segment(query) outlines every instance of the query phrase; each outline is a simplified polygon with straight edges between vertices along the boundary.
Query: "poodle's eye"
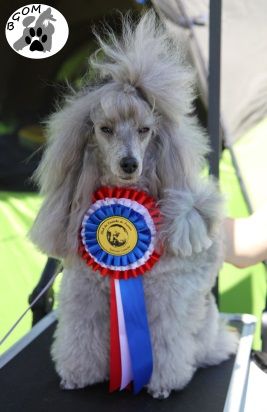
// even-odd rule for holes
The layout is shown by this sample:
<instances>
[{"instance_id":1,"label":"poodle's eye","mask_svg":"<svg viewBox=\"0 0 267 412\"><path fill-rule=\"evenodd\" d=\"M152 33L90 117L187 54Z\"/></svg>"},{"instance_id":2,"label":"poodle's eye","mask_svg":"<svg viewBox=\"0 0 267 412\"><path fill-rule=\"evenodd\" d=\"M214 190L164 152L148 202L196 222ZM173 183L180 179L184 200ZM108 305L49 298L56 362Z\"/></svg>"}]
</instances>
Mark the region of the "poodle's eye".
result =
<instances>
[{"instance_id":1,"label":"poodle's eye","mask_svg":"<svg viewBox=\"0 0 267 412\"><path fill-rule=\"evenodd\" d=\"M113 135L113 130L111 128L104 126L99 129L103 132L103 133L111 135L112 133Z\"/></svg>"},{"instance_id":2,"label":"poodle's eye","mask_svg":"<svg viewBox=\"0 0 267 412\"><path fill-rule=\"evenodd\" d=\"M138 131L139 134L145 134L149 132L150 128L146 127L141 127L143 128L139 128Z\"/></svg>"}]
</instances>

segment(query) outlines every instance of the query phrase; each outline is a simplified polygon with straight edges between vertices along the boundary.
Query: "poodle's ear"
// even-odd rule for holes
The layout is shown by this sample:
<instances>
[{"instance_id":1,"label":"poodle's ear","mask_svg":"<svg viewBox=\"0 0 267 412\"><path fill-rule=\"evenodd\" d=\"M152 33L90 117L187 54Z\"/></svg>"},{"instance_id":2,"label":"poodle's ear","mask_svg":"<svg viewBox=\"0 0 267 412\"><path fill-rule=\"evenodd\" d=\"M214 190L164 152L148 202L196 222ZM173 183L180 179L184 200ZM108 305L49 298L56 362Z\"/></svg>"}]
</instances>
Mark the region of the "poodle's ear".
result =
<instances>
[{"instance_id":1,"label":"poodle's ear","mask_svg":"<svg viewBox=\"0 0 267 412\"><path fill-rule=\"evenodd\" d=\"M148 180L147 184L151 193L158 198L162 198L166 189L186 190L191 188L204 165L205 157L209 151L207 136L199 126L194 117L187 116L181 117L175 122L164 116L160 116L156 135L152 138L151 145L147 151L149 159L146 160L147 166L146 175Z\"/></svg>"},{"instance_id":2,"label":"poodle's ear","mask_svg":"<svg viewBox=\"0 0 267 412\"><path fill-rule=\"evenodd\" d=\"M84 96L77 99L69 99L64 108L52 115L47 125L48 143L42 160L34 176L40 187L41 193L44 197L44 201L38 215L30 232L30 236L34 243L45 253L51 256L60 257L64 257L69 249L67 238L67 234L71 208L75 190L80 176L87 145L88 145L93 126L90 122L88 102L88 96Z\"/></svg>"}]
</instances>

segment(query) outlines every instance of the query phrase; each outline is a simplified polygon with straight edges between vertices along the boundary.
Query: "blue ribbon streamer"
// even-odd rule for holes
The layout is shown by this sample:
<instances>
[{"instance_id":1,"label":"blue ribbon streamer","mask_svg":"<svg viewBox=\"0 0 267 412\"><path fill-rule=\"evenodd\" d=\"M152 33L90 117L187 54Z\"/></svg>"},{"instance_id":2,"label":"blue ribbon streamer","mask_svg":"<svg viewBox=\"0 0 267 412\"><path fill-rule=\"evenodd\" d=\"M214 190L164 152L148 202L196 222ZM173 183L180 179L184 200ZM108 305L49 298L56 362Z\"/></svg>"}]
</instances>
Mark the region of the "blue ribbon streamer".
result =
<instances>
[{"instance_id":1,"label":"blue ribbon streamer","mask_svg":"<svg viewBox=\"0 0 267 412\"><path fill-rule=\"evenodd\" d=\"M130 353L134 382L134 393L136 394L149 382L153 368L153 364L152 349L146 311L143 284L143 280L141 276L124 280L120 280L120 288L124 315Z\"/></svg>"}]
</instances>

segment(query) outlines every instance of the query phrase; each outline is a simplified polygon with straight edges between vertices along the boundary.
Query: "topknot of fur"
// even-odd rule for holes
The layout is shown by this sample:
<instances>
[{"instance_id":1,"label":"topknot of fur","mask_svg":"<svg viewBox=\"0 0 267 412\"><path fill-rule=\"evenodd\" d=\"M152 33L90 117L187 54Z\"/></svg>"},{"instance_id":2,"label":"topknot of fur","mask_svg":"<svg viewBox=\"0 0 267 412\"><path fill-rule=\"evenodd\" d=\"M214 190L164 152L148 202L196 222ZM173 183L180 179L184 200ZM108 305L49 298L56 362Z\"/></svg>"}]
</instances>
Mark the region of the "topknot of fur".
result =
<instances>
[{"instance_id":1,"label":"topknot of fur","mask_svg":"<svg viewBox=\"0 0 267 412\"><path fill-rule=\"evenodd\" d=\"M115 81L142 90L150 104L156 108L159 113L167 115L171 120L177 120L177 113L183 114L187 114L191 111L193 75L191 70L184 62L184 54L179 44L170 38L166 30L158 21L154 12L150 11L143 16L138 23L133 24L129 17L122 20L123 29L121 38L119 40L112 31L108 32L107 39L103 40L100 36L96 35L100 48L91 59L91 65L97 71L101 78L109 77Z\"/></svg>"}]
</instances>

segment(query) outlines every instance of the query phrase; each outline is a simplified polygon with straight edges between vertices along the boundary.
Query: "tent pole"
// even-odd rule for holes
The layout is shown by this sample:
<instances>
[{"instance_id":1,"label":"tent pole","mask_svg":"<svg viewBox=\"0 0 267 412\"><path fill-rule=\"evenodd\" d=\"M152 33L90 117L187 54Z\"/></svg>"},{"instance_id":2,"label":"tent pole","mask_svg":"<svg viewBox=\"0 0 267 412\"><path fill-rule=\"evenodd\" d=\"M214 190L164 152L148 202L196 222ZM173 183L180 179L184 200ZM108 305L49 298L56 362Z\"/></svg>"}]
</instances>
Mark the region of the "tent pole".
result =
<instances>
[{"instance_id":1,"label":"tent pole","mask_svg":"<svg viewBox=\"0 0 267 412\"><path fill-rule=\"evenodd\" d=\"M208 131L210 138L211 149L212 149L209 159L209 171L211 175L218 179L219 179L219 163L221 148L221 138L220 115L220 82L221 38L221 10L222 4L221 0L210 0L209 27L209 65L208 88ZM218 305L219 303L219 292L218 277L213 291Z\"/></svg>"},{"instance_id":2,"label":"tent pole","mask_svg":"<svg viewBox=\"0 0 267 412\"><path fill-rule=\"evenodd\" d=\"M209 90L208 97L208 133L209 133L212 151L209 161L210 165L210 173L217 178L219 178L219 161L221 149L220 106L220 71L221 49L221 0L210 0L209 36L209 66L208 89Z\"/></svg>"}]
</instances>

